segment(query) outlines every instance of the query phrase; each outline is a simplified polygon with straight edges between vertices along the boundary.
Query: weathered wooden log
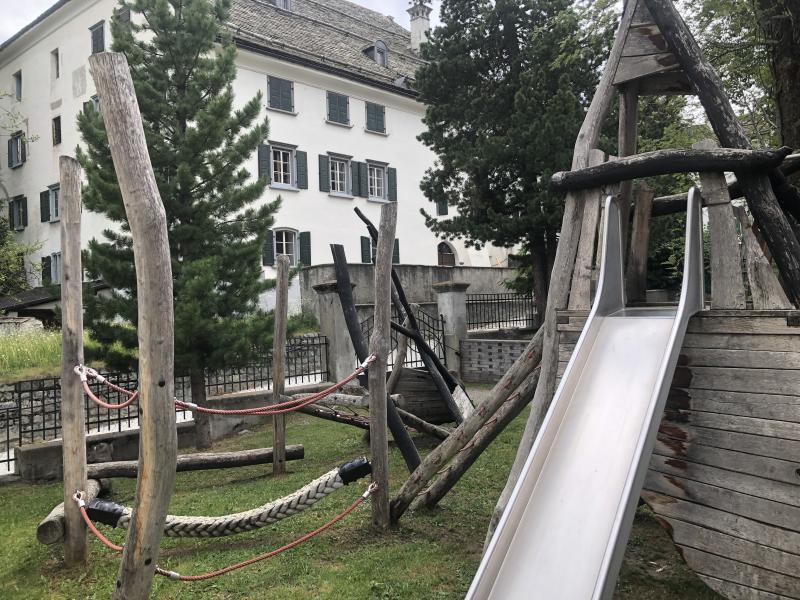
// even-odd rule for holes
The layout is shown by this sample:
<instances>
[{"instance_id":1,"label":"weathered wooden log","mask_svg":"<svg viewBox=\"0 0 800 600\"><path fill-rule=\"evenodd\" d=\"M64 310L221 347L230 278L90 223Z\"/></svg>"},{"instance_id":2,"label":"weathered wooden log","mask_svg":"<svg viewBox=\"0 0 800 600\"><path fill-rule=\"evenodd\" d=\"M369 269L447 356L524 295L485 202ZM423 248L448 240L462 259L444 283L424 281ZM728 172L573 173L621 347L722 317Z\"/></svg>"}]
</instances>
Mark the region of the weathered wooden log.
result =
<instances>
[{"instance_id":1,"label":"weathered wooden log","mask_svg":"<svg viewBox=\"0 0 800 600\"><path fill-rule=\"evenodd\" d=\"M274 453L273 448L262 448L250 450L227 452L215 452L181 455L177 457L174 470L177 472L231 468L272 463L274 459ZM103 463L94 463L87 466L88 477L92 479L111 478L115 477L132 478L138 477L139 468L137 461L114 461ZM286 447L287 460L299 460L304 458L304 445L291 445Z\"/></svg>"},{"instance_id":2,"label":"weathered wooden log","mask_svg":"<svg viewBox=\"0 0 800 600\"><path fill-rule=\"evenodd\" d=\"M64 551L65 564L70 567L86 562L88 555L88 540L86 528L77 505L72 499L75 492L86 485L86 459L84 395L81 383L72 369L84 362L83 339L82 265L81 260L81 176L79 163L73 157L61 156L59 161L60 171L60 225L62 256L61 298L62 334L62 351L60 376L63 443L64 517L65 538Z\"/></svg>"},{"instance_id":3,"label":"weathered wooden log","mask_svg":"<svg viewBox=\"0 0 800 600\"><path fill-rule=\"evenodd\" d=\"M336 244L332 244L331 249L333 256L338 293L349 335L353 344L358 360L363 362L369 354L361 329L353 298L352 287L347 266L347 260L343 246ZM413 471L420 463L419 453L396 411L392 402L387 402L387 419L389 428L409 470Z\"/></svg>"},{"instance_id":4,"label":"weathered wooden log","mask_svg":"<svg viewBox=\"0 0 800 600\"><path fill-rule=\"evenodd\" d=\"M387 393L390 394L394 393L402 375L407 354L408 348L408 336L400 335L398 342L398 346L395 354L395 358L392 370L387 381ZM410 324L407 316L403 324L406 328ZM416 309L412 305L412 310Z\"/></svg>"},{"instance_id":5,"label":"weathered wooden log","mask_svg":"<svg viewBox=\"0 0 800 600\"><path fill-rule=\"evenodd\" d=\"M529 375L541 362L544 330L540 328L519 358L495 386L489 396L478 405L473 414L462 422L443 442L427 455L420 465L411 475L391 502L392 521L397 522L424 487L439 470L461 450L512 395L526 392L522 382L529 382Z\"/></svg>"},{"instance_id":6,"label":"weathered wooden log","mask_svg":"<svg viewBox=\"0 0 800 600\"><path fill-rule=\"evenodd\" d=\"M430 423L409 412L397 407L397 412L403 420L405 424L411 427L438 439L443 440L447 438L450 435L451 431L445 428Z\"/></svg>"},{"instance_id":7,"label":"weathered wooden log","mask_svg":"<svg viewBox=\"0 0 800 600\"><path fill-rule=\"evenodd\" d=\"M322 419L352 426L365 430L369 430L369 418L356 415L342 413L330 406L317 406L311 405L302 408L297 411L299 412Z\"/></svg>"},{"instance_id":8,"label":"weathered wooden log","mask_svg":"<svg viewBox=\"0 0 800 600\"><path fill-rule=\"evenodd\" d=\"M373 527L383 531L390 527L389 499L389 470L387 424L388 404L392 403L387 397L386 380L388 357L391 347L391 281L392 259L397 217L397 202L392 202L381 206L381 216L374 270L374 322L370 345L370 350L374 360L368 371L370 397L370 447L372 467L372 481L378 486L371 499Z\"/></svg>"},{"instance_id":9,"label":"weathered wooden log","mask_svg":"<svg viewBox=\"0 0 800 600\"><path fill-rule=\"evenodd\" d=\"M627 157L636 154L637 150L639 103L639 81L632 81L619 87L618 151L619 157ZM620 212L622 228L622 245L623 257L627 257L631 205L633 201L633 180L626 180L621 182L619 189L620 199Z\"/></svg>"},{"instance_id":10,"label":"weathered wooden log","mask_svg":"<svg viewBox=\"0 0 800 600\"><path fill-rule=\"evenodd\" d=\"M706 171L724 172L729 171L743 172L761 170L770 170L778 166L792 151L788 146L773 150L757 150L729 148L722 148L699 150L674 149L653 151L620 158L603 164L578 170L557 172L551 177L551 188L556 191L579 190L588 189L635 179L675 173L690 173Z\"/></svg>"},{"instance_id":11,"label":"weathered wooden log","mask_svg":"<svg viewBox=\"0 0 800 600\"><path fill-rule=\"evenodd\" d=\"M90 69L101 100L100 107L132 237L137 284L138 320L140 436L139 471L133 513L112 598L116 600L143 600L149 596L175 476L172 466L177 454L177 434L174 404L174 319L171 259L165 211L151 165L138 103L126 58L120 53L97 53L89 57Z\"/></svg>"},{"instance_id":12,"label":"weathered wooden log","mask_svg":"<svg viewBox=\"0 0 800 600\"><path fill-rule=\"evenodd\" d=\"M272 363L272 378L273 398L282 396L285 388L286 358L286 345L288 310L289 257L285 255L277 256L276 272L276 296L274 312L274 329ZM285 473L286 420L284 414L274 414L273 419L273 448L274 452L273 469L273 475L278 476Z\"/></svg>"},{"instance_id":13,"label":"weathered wooden log","mask_svg":"<svg viewBox=\"0 0 800 600\"><path fill-rule=\"evenodd\" d=\"M65 525L66 521L65 512L65 503L63 502L55 506L51 512L41 521L37 527L36 536L38 541L43 544L48 545L58 543L63 541L65 536ZM84 489L80 491L85 493L85 501L88 502L110 488L110 483L107 479L99 481L94 479L88 479L85 484ZM71 498L67 501L67 505L76 504Z\"/></svg>"},{"instance_id":14,"label":"weathered wooden log","mask_svg":"<svg viewBox=\"0 0 800 600\"><path fill-rule=\"evenodd\" d=\"M751 145L743 128L737 119L730 102L725 94L721 81L711 65L703 56L699 46L671 0L644 0L669 47L676 57L682 69L693 83L710 123L722 146L729 148L750 149ZM796 306L800 306L800 241L793 230L776 197L768 173L757 174L736 168L732 168L736 173L756 223L778 267L784 288L790 301ZM780 172L775 177L783 177Z\"/></svg>"},{"instance_id":15,"label":"weathered wooden log","mask_svg":"<svg viewBox=\"0 0 800 600\"><path fill-rule=\"evenodd\" d=\"M644 185L634 191L635 206L632 226L630 251L626 268L626 284L628 300L634 302L645 301L646 297L648 256L651 212L654 192Z\"/></svg>"},{"instance_id":16,"label":"weathered wooden log","mask_svg":"<svg viewBox=\"0 0 800 600\"><path fill-rule=\"evenodd\" d=\"M671 195L658 197L653 200L652 215L653 217L685 212L687 203L688 193L680 193ZM779 168L782 174L786 177L800 171L800 154L792 154L786 158ZM729 196L733 199L742 197L744 193L738 180L734 180L728 187ZM800 221L800 203L798 203L797 208L789 213L796 217Z\"/></svg>"},{"instance_id":17,"label":"weathered wooden log","mask_svg":"<svg viewBox=\"0 0 800 600\"><path fill-rule=\"evenodd\" d=\"M432 508L447 494L488 447L522 411L532 400L539 377L539 368L529 376L530 381L525 383L522 392L508 400L482 428L478 431L470 442L456 456L430 487L425 490L418 498L414 507Z\"/></svg>"}]
</instances>

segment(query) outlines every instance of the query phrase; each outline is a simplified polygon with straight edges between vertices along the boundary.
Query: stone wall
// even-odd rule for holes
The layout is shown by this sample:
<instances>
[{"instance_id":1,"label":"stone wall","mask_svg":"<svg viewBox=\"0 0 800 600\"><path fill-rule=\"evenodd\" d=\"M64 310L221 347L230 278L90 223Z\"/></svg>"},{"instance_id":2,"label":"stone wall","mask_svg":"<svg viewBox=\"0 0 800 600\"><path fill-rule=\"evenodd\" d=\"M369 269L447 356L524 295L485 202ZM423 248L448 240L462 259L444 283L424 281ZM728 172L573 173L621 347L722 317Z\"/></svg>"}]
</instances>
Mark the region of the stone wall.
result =
<instances>
[{"instance_id":1,"label":"stone wall","mask_svg":"<svg viewBox=\"0 0 800 600\"><path fill-rule=\"evenodd\" d=\"M469 383L496 383L509 369L526 348L529 340L489 339L467 339L460 342L461 365L461 373L463 381Z\"/></svg>"},{"instance_id":2,"label":"stone wall","mask_svg":"<svg viewBox=\"0 0 800 600\"><path fill-rule=\"evenodd\" d=\"M33 317L22 317L0 316L0 337L7 335L11 335L19 333L25 333L33 331L39 331L43 330L43 322Z\"/></svg>"}]
</instances>

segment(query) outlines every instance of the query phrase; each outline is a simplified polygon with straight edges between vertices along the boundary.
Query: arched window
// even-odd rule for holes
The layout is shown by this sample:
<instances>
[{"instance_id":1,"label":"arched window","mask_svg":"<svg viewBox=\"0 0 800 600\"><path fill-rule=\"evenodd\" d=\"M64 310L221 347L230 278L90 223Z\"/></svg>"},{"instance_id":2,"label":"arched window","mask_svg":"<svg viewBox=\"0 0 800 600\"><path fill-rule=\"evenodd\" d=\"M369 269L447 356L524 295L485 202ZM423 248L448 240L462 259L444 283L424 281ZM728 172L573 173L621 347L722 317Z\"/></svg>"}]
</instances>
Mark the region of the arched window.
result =
<instances>
[{"instance_id":1,"label":"arched window","mask_svg":"<svg viewBox=\"0 0 800 600\"><path fill-rule=\"evenodd\" d=\"M384 67L388 67L388 46L381 40L376 40L374 44L366 47L362 50L367 56L373 60L379 65Z\"/></svg>"},{"instance_id":2,"label":"arched window","mask_svg":"<svg viewBox=\"0 0 800 600\"><path fill-rule=\"evenodd\" d=\"M452 267L456 266L456 256L452 247L446 242L440 242L437 247L438 261L438 266Z\"/></svg>"},{"instance_id":3,"label":"arched window","mask_svg":"<svg viewBox=\"0 0 800 600\"><path fill-rule=\"evenodd\" d=\"M296 231L286 229L280 230L275 230L275 256L285 255L289 257L290 266L295 266L298 261L298 249Z\"/></svg>"}]
</instances>

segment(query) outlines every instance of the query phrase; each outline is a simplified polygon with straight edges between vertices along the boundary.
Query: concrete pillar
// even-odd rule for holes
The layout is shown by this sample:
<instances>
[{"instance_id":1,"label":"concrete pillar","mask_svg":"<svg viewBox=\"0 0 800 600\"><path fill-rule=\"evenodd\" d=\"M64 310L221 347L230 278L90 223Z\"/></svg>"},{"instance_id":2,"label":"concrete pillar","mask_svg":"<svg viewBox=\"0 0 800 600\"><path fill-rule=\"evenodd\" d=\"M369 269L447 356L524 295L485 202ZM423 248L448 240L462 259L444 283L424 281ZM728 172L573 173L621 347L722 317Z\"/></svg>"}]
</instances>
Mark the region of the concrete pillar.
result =
<instances>
[{"instance_id":1,"label":"concrete pillar","mask_svg":"<svg viewBox=\"0 0 800 600\"><path fill-rule=\"evenodd\" d=\"M328 366L330 381L337 381L349 375L354 370L357 361L354 348L350 339L343 313L337 289L337 282L333 281L325 281L312 287L318 295L318 317L320 325L320 332L328 338Z\"/></svg>"},{"instance_id":2,"label":"concrete pillar","mask_svg":"<svg viewBox=\"0 0 800 600\"><path fill-rule=\"evenodd\" d=\"M466 291L470 284L465 282L447 281L433 284L433 288L437 295L438 313L444 317L444 337L446 358L448 369L455 372L460 376L461 370L459 349L461 340L466 339L467 335L467 318Z\"/></svg>"}]
</instances>

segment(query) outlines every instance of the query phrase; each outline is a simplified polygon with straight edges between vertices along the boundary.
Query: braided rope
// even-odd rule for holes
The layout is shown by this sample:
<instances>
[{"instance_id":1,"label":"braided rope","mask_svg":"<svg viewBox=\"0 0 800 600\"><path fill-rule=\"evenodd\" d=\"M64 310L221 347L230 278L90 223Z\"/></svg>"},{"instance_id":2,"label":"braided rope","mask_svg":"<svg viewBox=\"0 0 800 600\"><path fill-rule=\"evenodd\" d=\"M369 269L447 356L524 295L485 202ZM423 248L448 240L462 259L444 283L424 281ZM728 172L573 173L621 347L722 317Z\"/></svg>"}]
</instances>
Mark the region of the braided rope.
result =
<instances>
[{"instance_id":1,"label":"braided rope","mask_svg":"<svg viewBox=\"0 0 800 600\"><path fill-rule=\"evenodd\" d=\"M290 495L247 511L214 517L198 516L182 516L168 515L165 522L164 535L177 538L208 538L232 535L261 528L303 511L345 485L337 469L333 469ZM117 525L126 529L129 527L132 511L130 507L125 507Z\"/></svg>"}]
</instances>

